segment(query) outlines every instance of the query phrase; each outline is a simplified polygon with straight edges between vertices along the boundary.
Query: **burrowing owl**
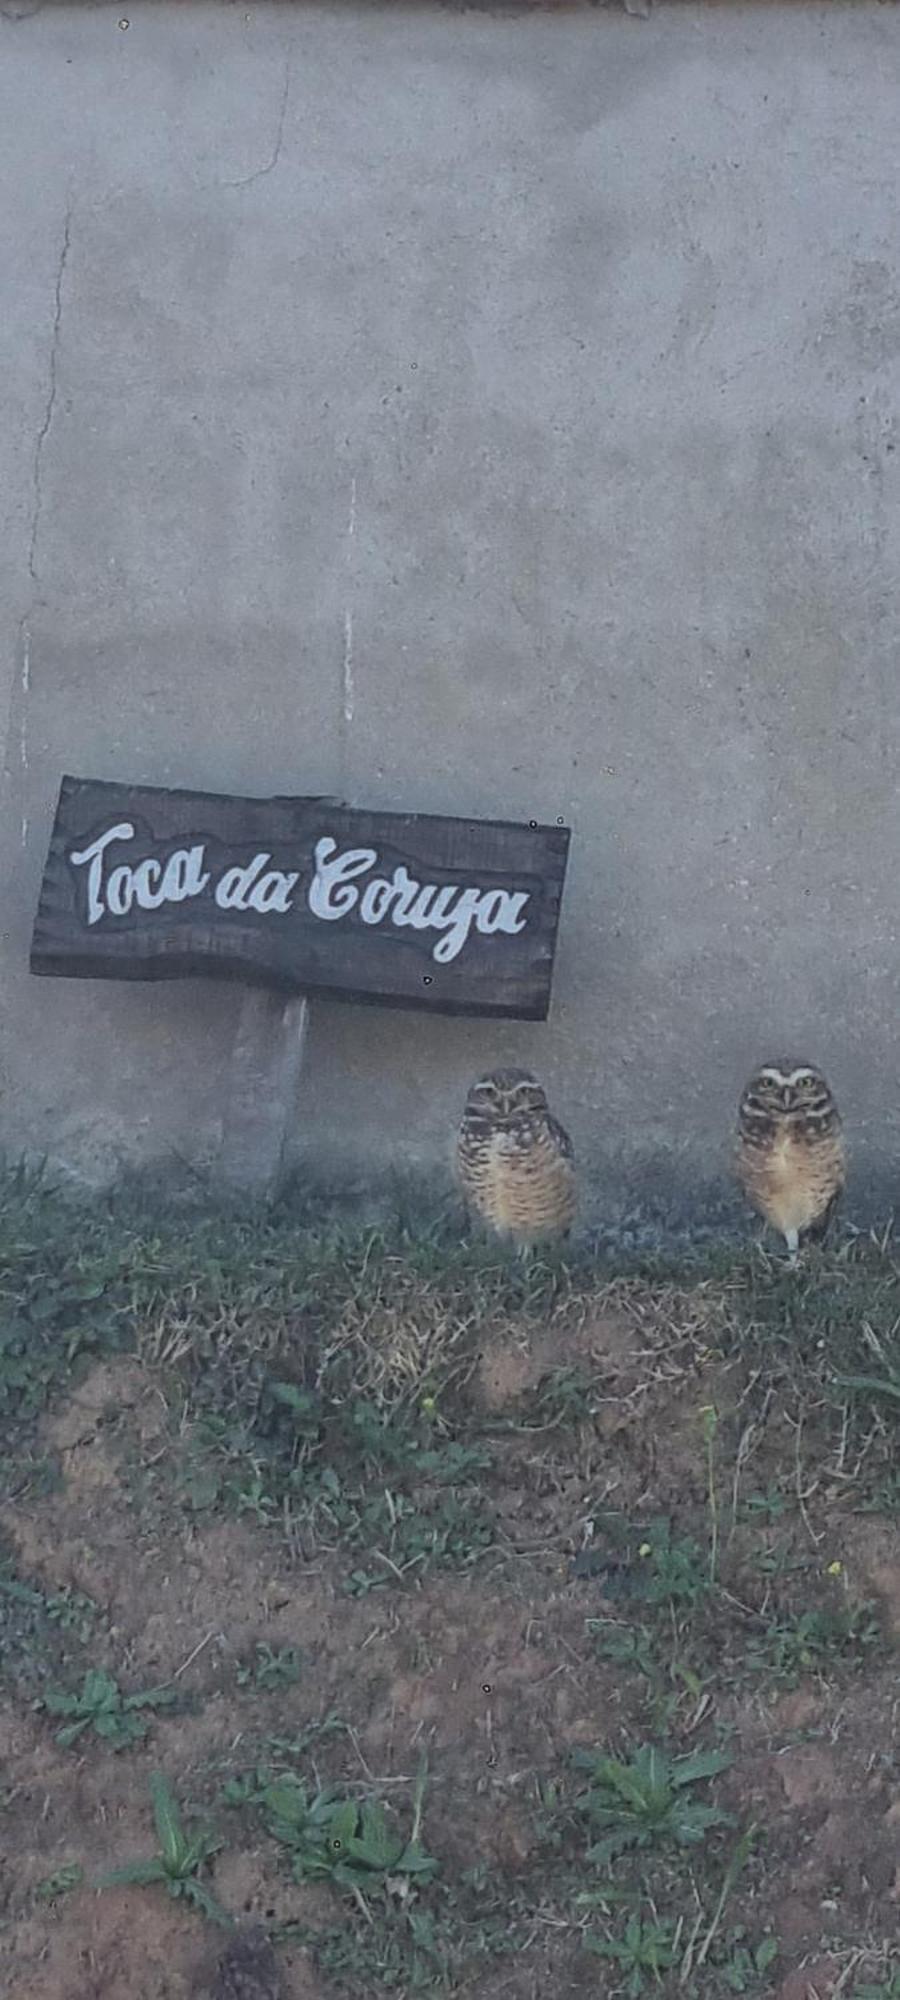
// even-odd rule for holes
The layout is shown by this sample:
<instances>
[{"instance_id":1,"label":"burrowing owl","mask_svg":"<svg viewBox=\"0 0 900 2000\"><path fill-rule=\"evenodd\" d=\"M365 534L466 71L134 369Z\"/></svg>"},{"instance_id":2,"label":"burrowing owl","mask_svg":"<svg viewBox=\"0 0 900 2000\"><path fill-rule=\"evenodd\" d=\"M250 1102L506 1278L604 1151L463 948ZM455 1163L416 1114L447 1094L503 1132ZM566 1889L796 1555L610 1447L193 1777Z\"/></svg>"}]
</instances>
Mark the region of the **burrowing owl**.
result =
<instances>
[{"instance_id":1,"label":"burrowing owl","mask_svg":"<svg viewBox=\"0 0 900 2000\"><path fill-rule=\"evenodd\" d=\"M537 1241L566 1236L574 1219L577 1197L573 1147L567 1133L550 1113L544 1089L529 1071L512 1068L497 1070L475 1083L469 1091L458 1135L457 1160L459 1179L468 1208L497 1234L509 1238L526 1254Z\"/></svg>"},{"instance_id":2,"label":"burrowing owl","mask_svg":"<svg viewBox=\"0 0 900 2000\"><path fill-rule=\"evenodd\" d=\"M739 1108L739 1133L736 1165L737 1175L751 1203L786 1240L791 1263L796 1262L800 1236L824 1229L845 1181L845 1155L839 1115L829 1087L822 1073L813 1064L781 1059L761 1066L745 1088Z\"/></svg>"}]
</instances>

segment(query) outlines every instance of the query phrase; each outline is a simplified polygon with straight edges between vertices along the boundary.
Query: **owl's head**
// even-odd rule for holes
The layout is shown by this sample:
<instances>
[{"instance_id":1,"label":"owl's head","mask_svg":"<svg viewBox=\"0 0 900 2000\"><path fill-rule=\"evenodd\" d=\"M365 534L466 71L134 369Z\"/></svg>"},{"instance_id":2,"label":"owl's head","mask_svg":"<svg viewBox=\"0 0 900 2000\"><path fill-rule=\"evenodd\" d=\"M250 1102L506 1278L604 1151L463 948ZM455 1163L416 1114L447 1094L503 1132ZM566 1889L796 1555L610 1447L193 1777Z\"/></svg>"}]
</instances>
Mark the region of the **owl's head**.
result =
<instances>
[{"instance_id":1,"label":"owl's head","mask_svg":"<svg viewBox=\"0 0 900 2000\"><path fill-rule=\"evenodd\" d=\"M513 1119L526 1113L547 1112L547 1101L544 1089L531 1072L518 1068L505 1068L493 1071L480 1079L470 1087L466 1103L466 1114L502 1121Z\"/></svg>"},{"instance_id":2,"label":"owl's head","mask_svg":"<svg viewBox=\"0 0 900 2000\"><path fill-rule=\"evenodd\" d=\"M834 1110L830 1088L822 1072L814 1065L798 1060L784 1058L761 1065L746 1087L742 1099L741 1112L775 1118L798 1114L812 1119Z\"/></svg>"}]
</instances>

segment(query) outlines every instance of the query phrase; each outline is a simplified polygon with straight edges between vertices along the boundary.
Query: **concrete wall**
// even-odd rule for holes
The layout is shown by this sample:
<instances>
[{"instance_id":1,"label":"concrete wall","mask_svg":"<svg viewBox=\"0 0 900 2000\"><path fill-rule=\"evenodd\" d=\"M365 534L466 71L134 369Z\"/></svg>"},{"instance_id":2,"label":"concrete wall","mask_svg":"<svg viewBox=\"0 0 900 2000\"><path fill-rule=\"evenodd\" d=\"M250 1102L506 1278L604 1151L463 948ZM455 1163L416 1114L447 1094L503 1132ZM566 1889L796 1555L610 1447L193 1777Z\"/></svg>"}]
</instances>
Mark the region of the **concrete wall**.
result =
<instances>
[{"instance_id":1,"label":"concrete wall","mask_svg":"<svg viewBox=\"0 0 900 2000\"><path fill-rule=\"evenodd\" d=\"M439 1156L469 1074L497 1056L535 1061L601 1181L653 1160L682 1187L717 1172L737 1090L755 1060L787 1045L830 1068L862 1166L888 1174L900 1140L900 840L898 108L900 15L882 4L658 6L649 22L611 11L498 15L410 7L162 4L0 8L0 380L0 645L8 717L2 827L2 1138L99 1179L125 1162L214 1159L220 1146L241 996L206 983L162 989L33 980L26 971L30 929L60 772L246 791L336 790L360 805L571 820L575 833L551 1022L509 1028L314 1005L292 1148L352 1163ZM352 720L344 719L351 642Z\"/></svg>"}]
</instances>

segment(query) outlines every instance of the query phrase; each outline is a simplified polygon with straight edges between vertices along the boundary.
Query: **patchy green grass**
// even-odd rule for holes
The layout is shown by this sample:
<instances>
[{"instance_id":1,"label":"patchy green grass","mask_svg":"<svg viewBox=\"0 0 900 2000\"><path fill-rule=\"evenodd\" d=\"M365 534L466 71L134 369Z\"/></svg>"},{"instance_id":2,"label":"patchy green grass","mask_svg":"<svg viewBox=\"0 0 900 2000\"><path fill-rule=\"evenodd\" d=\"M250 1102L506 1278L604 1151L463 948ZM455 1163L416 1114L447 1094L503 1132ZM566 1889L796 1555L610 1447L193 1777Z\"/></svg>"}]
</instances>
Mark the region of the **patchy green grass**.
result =
<instances>
[{"instance_id":1,"label":"patchy green grass","mask_svg":"<svg viewBox=\"0 0 900 2000\"><path fill-rule=\"evenodd\" d=\"M891 1727L896 1677L900 1271L890 1238L848 1238L791 1271L760 1252L723 1247L694 1256L517 1262L458 1238L450 1223L358 1230L289 1213L147 1215L132 1201L77 1207L21 1175L0 1203L0 1473L4 1488L0 1577L0 1691L13 1745L0 1790L9 1836L11 1950L46 1903L78 1938L84 1881L106 1880L110 1965L128 1954L127 1888L217 1919L256 1910L280 1948L287 1993L455 1992L529 2000L535 1991L723 1996L772 1993L825 1936L845 1996L894 2000L897 1973L882 1934L898 1764ZM196 1985L191 1941L172 1933L174 2000ZM60 1758L36 1812L32 1743ZM228 1863L242 1858L261 1886L232 1907ZM778 1934L790 1898L813 1909L816 1931ZM40 1968L47 2000L64 1995L49 1958ZM174 1770L185 1810L147 1762ZM150 1777L157 1851L144 1854ZM23 1993L32 1968L12 1958Z\"/></svg>"},{"instance_id":2,"label":"patchy green grass","mask_svg":"<svg viewBox=\"0 0 900 2000\"><path fill-rule=\"evenodd\" d=\"M52 1672L82 1658L95 1637L99 1607L85 1593L68 1587L47 1590L18 1574L11 1557L0 1561L0 1688L9 1687L22 1691L38 1689Z\"/></svg>"}]
</instances>

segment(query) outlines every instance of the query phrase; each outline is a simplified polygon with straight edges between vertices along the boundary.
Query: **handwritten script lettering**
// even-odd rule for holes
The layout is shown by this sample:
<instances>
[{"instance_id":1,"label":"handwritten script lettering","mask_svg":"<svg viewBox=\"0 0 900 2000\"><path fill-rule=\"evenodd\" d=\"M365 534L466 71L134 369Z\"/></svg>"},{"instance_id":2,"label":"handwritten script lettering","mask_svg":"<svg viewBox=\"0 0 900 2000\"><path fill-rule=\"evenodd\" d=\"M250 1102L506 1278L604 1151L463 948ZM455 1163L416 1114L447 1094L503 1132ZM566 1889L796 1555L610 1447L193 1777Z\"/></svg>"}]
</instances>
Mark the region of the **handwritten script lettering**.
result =
<instances>
[{"instance_id":1,"label":"handwritten script lettering","mask_svg":"<svg viewBox=\"0 0 900 2000\"><path fill-rule=\"evenodd\" d=\"M512 935L525 929L524 909L529 900L528 893L448 885L419 884L400 864L389 879L374 877L361 894L355 880L375 867L379 857L373 848L339 851L333 838L323 837L315 845L315 872L307 897L312 914L330 921L340 919L358 906L363 923L376 925L388 920L398 927L408 926L421 931L435 929L445 933L431 950L437 963L450 963L464 947L473 924L483 933L502 931Z\"/></svg>"},{"instance_id":2,"label":"handwritten script lettering","mask_svg":"<svg viewBox=\"0 0 900 2000\"><path fill-rule=\"evenodd\" d=\"M378 874L379 855L376 847L340 848L334 838L325 834L314 841L312 865L304 888L309 913L326 923L338 922L355 913L366 927L391 926L441 934L430 950L435 963L447 965L459 956L474 930L482 935L517 935L526 928L530 891L481 887L476 884L418 882L401 863L389 875ZM149 854L134 865L112 853L137 837L134 823L123 819L68 856L73 869L86 870L87 922L92 927L107 919L126 919L134 910L157 911L211 894L215 906L223 912L253 912L267 916L288 916L294 906L293 896L304 876L303 867L286 871L272 866L272 853L262 850L245 863L230 865L216 878L204 843L198 842L173 850L165 859Z\"/></svg>"},{"instance_id":3,"label":"handwritten script lettering","mask_svg":"<svg viewBox=\"0 0 900 2000\"><path fill-rule=\"evenodd\" d=\"M142 909L157 909L167 902L178 903L202 893L210 879L209 873L202 873L204 850L201 845L175 851L164 866L150 856L133 871L126 863L114 868L104 882L104 856L111 843L134 839L135 829L130 822L122 822L109 830L80 852L74 852L69 856L74 866L88 865L88 922L92 926L108 913L117 916L127 915L136 901Z\"/></svg>"},{"instance_id":4,"label":"handwritten script lettering","mask_svg":"<svg viewBox=\"0 0 900 2000\"><path fill-rule=\"evenodd\" d=\"M192 978L243 981L288 992L447 1014L541 1021L547 1018L571 831L558 819L555 825L366 809L324 795L259 798L62 776L28 960L33 973L59 978L164 981Z\"/></svg>"},{"instance_id":5,"label":"handwritten script lettering","mask_svg":"<svg viewBox=\"0 0 900 2000\"><path fill-rule=\"evenodd\" d=\"M299 879L299 872L286 873L266 868L271 858L267 852L256 854L249 866L228 868L215 887L215 902L219 908L244 910L251 908L264 914L273 911L284 914L290 911L290 894Z\"/></svg>"}]
</instances>

